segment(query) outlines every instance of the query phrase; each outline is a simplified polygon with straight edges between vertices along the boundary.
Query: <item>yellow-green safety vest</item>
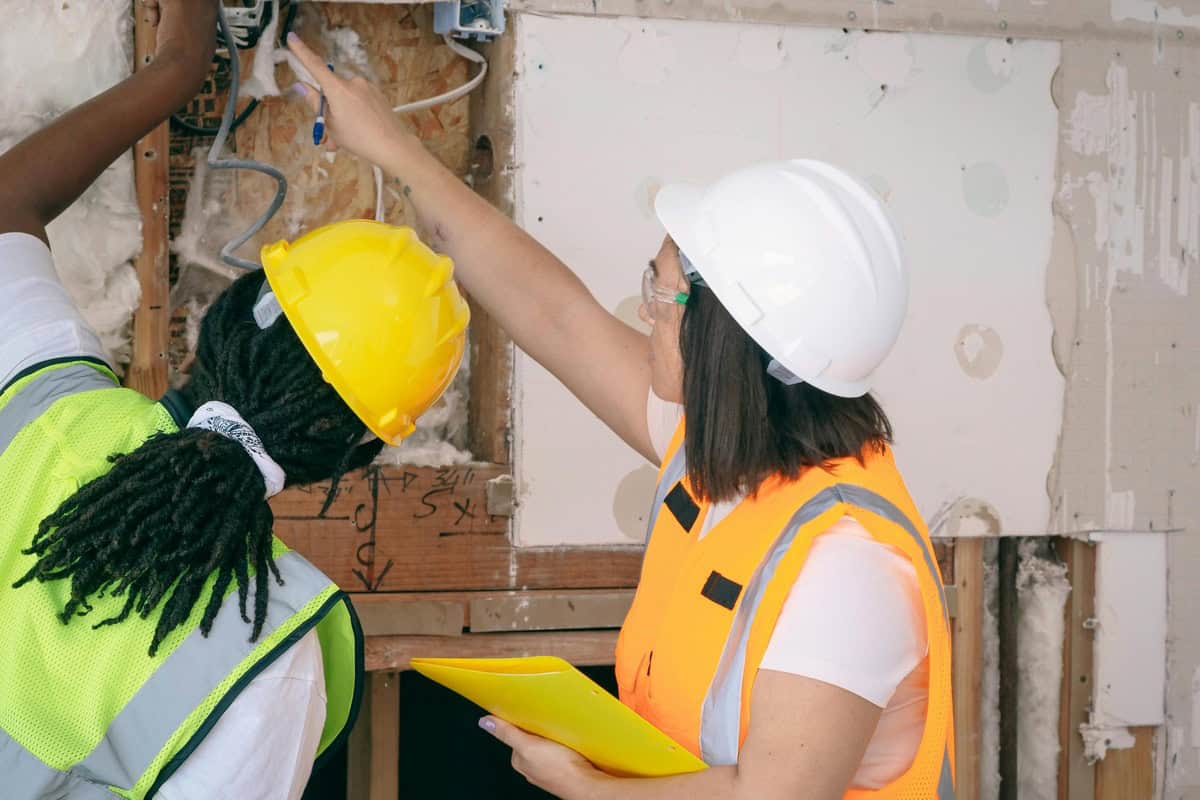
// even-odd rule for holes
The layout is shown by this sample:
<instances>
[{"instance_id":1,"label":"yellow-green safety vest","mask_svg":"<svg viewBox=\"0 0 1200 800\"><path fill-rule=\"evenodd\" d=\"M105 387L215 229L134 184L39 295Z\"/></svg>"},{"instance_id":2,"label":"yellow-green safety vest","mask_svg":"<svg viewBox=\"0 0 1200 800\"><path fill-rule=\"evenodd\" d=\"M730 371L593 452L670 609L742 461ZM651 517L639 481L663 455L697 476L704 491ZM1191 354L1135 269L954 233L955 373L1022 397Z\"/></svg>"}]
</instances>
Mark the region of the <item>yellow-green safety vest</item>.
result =
<instances>
[{"instance_id":1,"label":"yellow-green safety vest","mask_svg":"<svg viewBox=\"0 0 1200 800\"><path fill-rule=\"evenodd\" d=\"M169 635L153 658L146 654L158 619L132 615L122 624L93 629L92 624L120 612L126 598L90 598L93 614L64 626L57 617L69 595L69 580L10 587L34 564L34 557L20 553L30 544L41 520L77 489L110 470L109 455L133 451L154 433L177 431L184 423L174 418L166 406L120 386L107 366L79 358L43 363L21 373L0 392L0 794L7 800L150 799L196 748L248 683L311 630L316 629L324 662L327 713L318 753L325 754L348 733L360 703L363 654L361 631L349 600L331 580L276 538L273 553L285 584L271 586L266 624L257 642L248 642L250 630L239 614L237 592L230 590L207 638L198 630L204 604L199 602L188 621Z\"/></svg>"}]
</instances>

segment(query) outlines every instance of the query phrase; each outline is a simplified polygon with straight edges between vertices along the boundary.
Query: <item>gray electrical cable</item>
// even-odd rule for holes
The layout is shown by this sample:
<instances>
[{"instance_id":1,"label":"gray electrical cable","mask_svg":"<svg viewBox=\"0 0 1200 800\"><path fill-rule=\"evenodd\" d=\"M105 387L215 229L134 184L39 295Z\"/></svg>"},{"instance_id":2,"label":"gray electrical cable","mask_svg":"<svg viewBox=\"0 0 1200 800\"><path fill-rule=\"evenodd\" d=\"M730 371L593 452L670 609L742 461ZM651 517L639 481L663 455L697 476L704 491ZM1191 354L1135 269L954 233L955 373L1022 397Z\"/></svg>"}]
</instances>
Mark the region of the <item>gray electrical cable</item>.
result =
<instances>
[{"instance_id":1,"label":"gray electrical cable","mask_svg":"<svg viewBox=\"0 0 1200 800\"><path fill-rule=\"evenodd\" d=\"M207 162L213 169L246 169L269 176L277 181L277 191L267 211L239 236L224 245L220 251L221 259L232 266L247 270L259 269L261 265L257 262L242 259L232 254L263 228L281 207L287 193L287 181L282 172L272 166L250 159L222 159L220 155L224 148L235 118L240 76L240 66L236 44L230 30L222 2L218 21L221 35L228 49L230 58L230 88L221 124L207 157Z\"/></svg>"}]
</instances>

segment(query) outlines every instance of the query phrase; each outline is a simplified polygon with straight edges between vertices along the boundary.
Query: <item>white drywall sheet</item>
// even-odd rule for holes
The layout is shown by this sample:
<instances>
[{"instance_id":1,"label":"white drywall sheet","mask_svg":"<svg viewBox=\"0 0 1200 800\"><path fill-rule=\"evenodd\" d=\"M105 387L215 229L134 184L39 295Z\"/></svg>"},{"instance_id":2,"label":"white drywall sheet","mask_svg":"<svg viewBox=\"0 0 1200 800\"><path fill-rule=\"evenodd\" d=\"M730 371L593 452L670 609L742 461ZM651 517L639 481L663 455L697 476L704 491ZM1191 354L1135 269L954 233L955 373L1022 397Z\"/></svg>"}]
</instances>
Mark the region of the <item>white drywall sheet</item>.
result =
<instances>
[{"instance_id":1,"label":"white drywall sheet","mask_svg":"<svg viewBox=\"0 0 1200 800\"><path fill-rule=\"evenodd\" d=\"M664 236L650 209L656 188L671 181L705 182L748 162L789 157L830 159L865 178L885 200L902 233L912 279L909 312L901 341L880 375L877 393L896 426L898 457L925 516L955 502L982 521L977 532L1044 533L1050 516L1046 485L1061 417L1063 381L1051 358L1051 321L1045 305L1045 271L1050 252L1057 117L1049 86L1059 60L1058 43L741 24L521 15L517 23L518 221L572 266L606 307L634 320L640 273ZM540 367L521 354L517 360L517 464L520 498L517 541L527 545L640 542L655 472L613 436Z\"/></svg>"},{"instance_id":2,"label":"white drywall sheet","mask_svg":"<svg viewBox=\"0 0 1200 800\"><path fill-rule=\"evenodd\" d=\"M1167 533L1133 533L1106 532L1091 536L1097 544L1095 603L1096 623L1094 661L1095 672L1092 723L1103 727L1156 726L1165 722L1165 688L1167 645Z\"/></svg>"}]
</instances>

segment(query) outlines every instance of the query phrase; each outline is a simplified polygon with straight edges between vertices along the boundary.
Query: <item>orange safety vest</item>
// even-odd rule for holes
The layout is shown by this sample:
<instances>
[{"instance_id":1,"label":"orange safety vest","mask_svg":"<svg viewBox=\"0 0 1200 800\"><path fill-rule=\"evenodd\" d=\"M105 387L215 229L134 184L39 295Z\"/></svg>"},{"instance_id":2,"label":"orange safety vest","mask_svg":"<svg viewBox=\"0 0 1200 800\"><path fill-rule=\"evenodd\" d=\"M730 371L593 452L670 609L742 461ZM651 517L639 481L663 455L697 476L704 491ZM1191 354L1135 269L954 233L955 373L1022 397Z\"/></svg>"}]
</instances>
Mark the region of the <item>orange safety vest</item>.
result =
<instances>
[{"instance_id":1,"label":"orange safety vest","mask_svg":"<svg viewBox=\"0 0 1200 800\"><path fill-rule=\"evenodd\" d=\"M650 534L639 587L617 643L616 668L621 700L711 766L735 764L748 729L754 680L781 609L805 561L812 541L843 516L852 515L874 538L901 550L915 566L926 616L929 646L929 697L922 741L910 769L878 791L850 790L845 798L902 800L954 800L950 632L943 587L927 530L902 480L890 451L834 461L830 469L807 469L798 480L768 479L754 498L744 500L700 542L696 539L711 505L695 501L687 483L682 423L665 457L648 527Z\"/></svg>"}]
</instances>

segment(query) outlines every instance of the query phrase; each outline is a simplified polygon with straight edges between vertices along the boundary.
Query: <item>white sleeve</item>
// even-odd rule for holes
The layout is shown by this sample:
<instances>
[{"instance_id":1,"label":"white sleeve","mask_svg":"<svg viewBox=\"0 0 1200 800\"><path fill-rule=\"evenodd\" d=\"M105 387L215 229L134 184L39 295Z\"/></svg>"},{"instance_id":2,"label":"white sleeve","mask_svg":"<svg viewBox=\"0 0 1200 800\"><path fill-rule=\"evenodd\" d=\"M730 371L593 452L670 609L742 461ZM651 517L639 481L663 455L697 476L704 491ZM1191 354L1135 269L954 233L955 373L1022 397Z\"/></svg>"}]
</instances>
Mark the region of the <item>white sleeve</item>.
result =
<instances>
[{"instance_id":1,"label":"white sleeve","mask_svg":"<svg viewBox=\"0 0 1200 800\"><path fill-rule=\"evenodd\" d=\"M846 516L813 542L808 556L790 592L767 647L760 668L804 676L845 689L884 709L902 680L916 668L928 651L923 606L915 569L902 553L871 538L858 522Z\"/></svg>"},{"instance_id":2,"label":"white sleeve","mask_svg":"<svg viewBox=\"0 0 1200 800\"><path fill-rule=\"evenodd\" d=\"M647 420L650 439L654 451L661 462L669 446L683 415L683 407L679 404L663 400L651 389L649 393L647 404Z\"/></svg>"},{"instance_id":3,"label":"white sleeve","mask_svg":"<svg viewBox=\"0 0 1200 800\"><path fill-rule=\"evenodd\" d=\"M195 751L164 784L157 796L166 800L209 800L220 797L266 800L299 800L310 776L326 717L326 697L321 652L316 633L311 631L250 683L237 697Z\"/></svg>"},{"instance_id":4,"label":"white sleeve","mask_svg":"<svg viewBox=\"0 0 1200 800\"><path fill-rule=\"evenodd\" d=\"M40 239L25 233L0 233L0 297L4 298L0 315L0 387L5 386L21 371L38 363L58 358L89 357L104 361L107 357L98 337L85 321L58 278L49 247Z\"/></svg>"}]
</instances>

